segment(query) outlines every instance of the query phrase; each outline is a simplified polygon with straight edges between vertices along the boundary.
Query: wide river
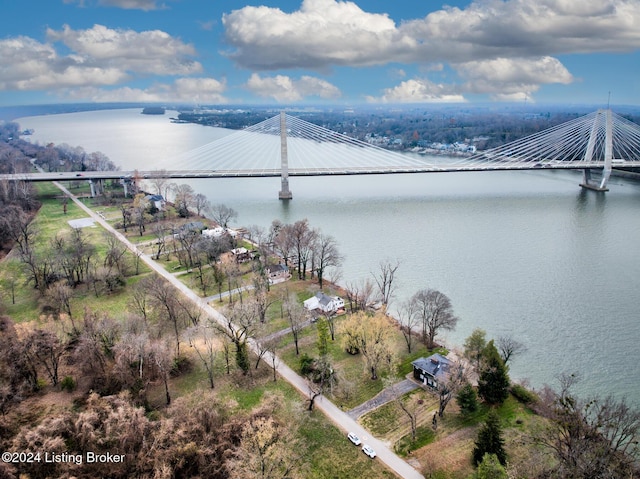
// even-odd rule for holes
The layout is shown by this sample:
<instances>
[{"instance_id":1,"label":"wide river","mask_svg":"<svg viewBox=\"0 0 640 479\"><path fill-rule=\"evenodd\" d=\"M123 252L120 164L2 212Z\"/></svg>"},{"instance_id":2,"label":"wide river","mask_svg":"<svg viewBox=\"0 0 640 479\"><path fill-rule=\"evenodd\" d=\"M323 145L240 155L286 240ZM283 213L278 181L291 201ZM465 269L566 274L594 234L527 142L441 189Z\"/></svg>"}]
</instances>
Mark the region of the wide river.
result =
<instances>
[{"instance_id":1,"label":"wide river","mask_svg":"<svg viewBox=\"0 0 640 479\"><path fill-rule=\"evenodd\" d=\"M556 387L559 373L580 373L580 394L620 394L640 406L640 184L613 177L607 194L585 191L578 186L581 176L573 172L526 171L336 177L291 178L292 202L278 201L279 179L233 179L193 180L189 183L213 203L224 203L238 211L237 226L260 225L267 228L274 218L288 223L307 217L311 226L335 237L345 258L340 283L368 278L383 258L401 260L395 305L422 288L436 288L449 296L460 319L456 330L443 336L448 345L461 345L474 328L486 329L488 337L511 335L529 348L512 362L511 375L539 387L546 383ZM159 159L172 157L229 134L228 130L189 124L171 124L168 116L141 115L139 109L98 111L17 119L22 127L36 130L30 141L64 143L105 154L124 170L156 168Z\"/></svg>"}]
</instances>

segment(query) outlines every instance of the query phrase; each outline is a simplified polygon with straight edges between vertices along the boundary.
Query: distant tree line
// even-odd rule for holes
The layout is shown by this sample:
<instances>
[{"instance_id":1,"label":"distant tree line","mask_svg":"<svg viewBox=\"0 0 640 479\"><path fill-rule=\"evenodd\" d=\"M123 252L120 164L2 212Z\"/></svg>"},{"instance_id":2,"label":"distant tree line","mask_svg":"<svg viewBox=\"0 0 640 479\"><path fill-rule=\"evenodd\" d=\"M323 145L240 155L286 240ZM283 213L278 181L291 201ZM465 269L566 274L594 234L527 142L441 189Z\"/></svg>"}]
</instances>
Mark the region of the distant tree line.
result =
<instances>
[{"instance_id":1,"label":"distant tree line","mask_svg":"<svg viewBox=\"0 0 640 479\"><path fill-rule=\"evenodd\" d=\"M481 150L495 147L574 119L592 111L584 108L571 111L557 107L547 108L517 107L498 109L451 107L442 108L408 107L404 109L380 111L362 109L355 112L331 111L305 111L292 113L297 117L326 128L362 140L368 135L386 136L402 140L401 146L393 145L393 149L409 149L417 146L420 141L432 143L449 143L471 141ZM277 112L273 110L252 109L252 110L216 112L200 112L186 111L179 114L180 120L199 124L232 129L242 129L256 124L274 116ZM626 114L626 118L640 124L640 115Z\"/></svg>"}]
</instances>

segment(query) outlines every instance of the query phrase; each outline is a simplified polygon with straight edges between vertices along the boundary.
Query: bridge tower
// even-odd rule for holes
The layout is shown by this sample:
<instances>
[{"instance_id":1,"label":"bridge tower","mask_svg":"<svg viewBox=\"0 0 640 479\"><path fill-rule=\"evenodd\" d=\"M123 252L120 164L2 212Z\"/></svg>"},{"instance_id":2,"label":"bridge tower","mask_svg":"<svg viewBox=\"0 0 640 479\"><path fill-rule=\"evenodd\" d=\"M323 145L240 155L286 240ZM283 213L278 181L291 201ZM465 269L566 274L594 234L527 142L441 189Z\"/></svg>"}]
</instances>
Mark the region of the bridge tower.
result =
<instances>
[{"instance_id":1,"label":"bridge tower","mask_svg":"<svg viewBox=\"0 0 640 479\"><path fill-rule=\"evenodd\" d=\"M279 199L284 200L292 199L292 194L289 188L288 160L287 151L287 139L286 116L284 111L280 111L280 128L281 150L281 189L279 193Z\"/></svg>"},{"instance_id":2,"label":"bridge tower","mask_svg":"<svg viewBox=\"0 0 640 479\"><path fill-rule=\"evenodd\" d=\"M588 162L593 161L593 156L599 131L603 121L605 130L604 161L604 165L600 183L593 183L591 176L591 169L586 167L583 171L583 182L579 185L585 188L603 192L608 191L607 184L611 174L612 168L613 145L612 134L612 113L610 109L599 109L595 115L583 161Z\"/></svg>"}]
</instances>

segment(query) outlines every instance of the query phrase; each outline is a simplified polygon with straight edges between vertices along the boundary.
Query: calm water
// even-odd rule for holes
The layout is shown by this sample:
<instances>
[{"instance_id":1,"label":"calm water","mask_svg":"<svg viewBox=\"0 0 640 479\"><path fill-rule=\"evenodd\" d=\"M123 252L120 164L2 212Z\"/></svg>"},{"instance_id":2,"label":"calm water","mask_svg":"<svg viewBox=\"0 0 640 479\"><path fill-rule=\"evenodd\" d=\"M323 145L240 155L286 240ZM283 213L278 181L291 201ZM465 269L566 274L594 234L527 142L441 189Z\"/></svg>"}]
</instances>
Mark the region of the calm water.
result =
<instances>
[{"instance_id":1,"label":"calm water","mask_svg":"<svg viewBox=\"0 0 640 479\"><path fill-rule=\"evenodd\" d=\"M460 319L457 330L445 336L449 345L461 344L476 326L485 329L490 337L510 334L528 346L528 352L515 359L511 367L512 377L530 379L533 385L556 384L555 379L561 372L579 372L583 377L581 392L620 393L640 405L640 316L637 311L640 300L640 184L614 178L606 195L580 190L578 173L533 171L529 172L495 172L290 179L294 200L288 203L277 200L280 179L248 179L192 180L195 191L205 193L212 203L224 202L239 212L238 225L268 225L276 218L288 223L307 217L311 225L336 238L345 257L340 282L368 277L382 258L401 259L396 303L425 287L437 288L449 296ZM36 129L31 141L63 143L83 146L87 152L102 151L123 169L153 169L158 160L198 147L230 133L226 130L169 122L170 113L162 117L139 115L140 110L113 110L19 119L22 127Z\"/></svg>"}]
</instances>

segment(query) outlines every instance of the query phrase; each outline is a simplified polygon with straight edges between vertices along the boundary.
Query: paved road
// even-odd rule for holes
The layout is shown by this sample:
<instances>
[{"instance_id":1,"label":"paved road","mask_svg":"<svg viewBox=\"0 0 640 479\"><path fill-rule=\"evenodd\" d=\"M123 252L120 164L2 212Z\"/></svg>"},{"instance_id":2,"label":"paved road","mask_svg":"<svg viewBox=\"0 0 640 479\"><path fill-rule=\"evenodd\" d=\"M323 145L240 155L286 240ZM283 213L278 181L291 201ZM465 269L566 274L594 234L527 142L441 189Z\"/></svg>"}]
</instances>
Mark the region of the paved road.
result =
<instances>
[{"instance_id":1,"label":"paved road","mask_svg":"<svg viewBox=\"0 0 640 479\"><path fill-rule=\"evenodd\" d=\"M379 407L419 387L415 382L409 379L406 379L390 387L386 388L373 398L348 411L347 413L351 418L356 419L370 411Z\"/></svg>"},{"instance_id":2,"label":"paved road","mask_svg":"<svg viewBox=\"0 0 640 479\"><path fill-rule=\"evenodd\" d=\"M420 473L397 455L383 442L375 438L366 430L346 413L342 411L326 397L318 396L315 401L315 408L323 413L339 428L345 433L351 431L355 433L362 439L363 443L369 444L376 451L378 459L384 463L387 467L400 477L407 479L425 479ZM227 319L219 312L207 304L206 299L201 298L172 274L167 271L147 255L143 255L126 237L116 230L103 219L80 201L58 182L54 182L67 196L98 223L122 242L130 251L139 256L144 263L172 284L196 305L206 314L223 326L227 327ZM276 358L276 368L278 373L304 396L309 397L309 388L306 381L283 362ZM345 436L343 447L353 447ZM265 360L271 364L271 356L266 355ZM255 349L255 342L250 341L250 345Z\"/></svg>"}]
</instances>

